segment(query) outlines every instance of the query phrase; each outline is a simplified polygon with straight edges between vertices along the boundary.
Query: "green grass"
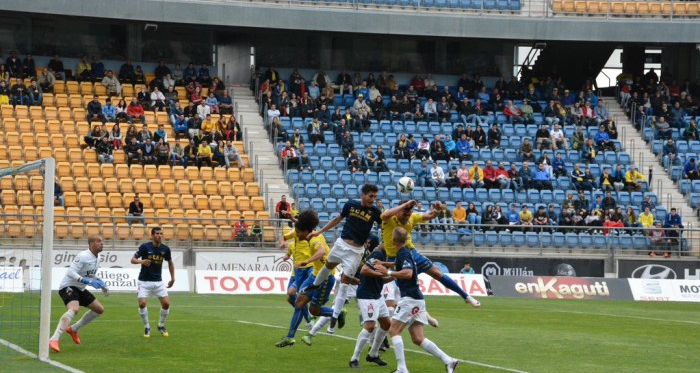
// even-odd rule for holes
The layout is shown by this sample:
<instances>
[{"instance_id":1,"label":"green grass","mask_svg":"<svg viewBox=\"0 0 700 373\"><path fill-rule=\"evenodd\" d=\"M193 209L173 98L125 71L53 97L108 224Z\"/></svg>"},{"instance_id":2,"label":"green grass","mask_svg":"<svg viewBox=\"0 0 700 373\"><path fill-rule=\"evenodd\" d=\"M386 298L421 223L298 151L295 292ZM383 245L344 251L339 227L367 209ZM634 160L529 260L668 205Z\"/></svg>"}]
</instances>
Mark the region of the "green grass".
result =
<instances>
[{"instance_id":1,"label":"green grass","mask_svg":"<svg viewBox=\"0 0 700 373\"><path fill-rule=\"evenodd\" d=\"M593 301L530 300L497 298L482 299L482 309L473 309L454 297L434 297L427 300L428 309L440 322L440 329L426 329L426 335L450 355L469 361L458 367L458 372L502 372L509 369L530 373L697 372L700 365L700 322L698 318L700 304ZM282 296L219 296L173 294L172 310L168 325L171 337L163 338L156 333L148 340L144 339L134 295L117 294L107 298L100 297L107 313L81 331L82 346L75 345L66 334L61 341L62 354L50 354L54 360L87 372L126 372L132 373L185 372L326 372L351 371L347 364L354 348L354 340L323 335L316 338L311 348L299 341L304 331L297 333L297 345L281 349L273 345L285 335L291 313ZM8 372L56 372L60 370L0 348L0 370ZM407 351L408 365L412 373L444 371L441 362L430 356ZM356 309L351 304L348 325L337 334L355 339L359 331ZM371 372L388 372L396 367L392 350L384 354L391 370L363 364L363 370ZM52 320L57 320L64 311L58 296L53 299ZM150 302L150 314L154 331L159 306L153 298ZM420 350L404 335L405 345L412 350ZM9 327L0 323L0 336ZM0 316L9 309L3 306Z\"/></svg>"}]
</instances>

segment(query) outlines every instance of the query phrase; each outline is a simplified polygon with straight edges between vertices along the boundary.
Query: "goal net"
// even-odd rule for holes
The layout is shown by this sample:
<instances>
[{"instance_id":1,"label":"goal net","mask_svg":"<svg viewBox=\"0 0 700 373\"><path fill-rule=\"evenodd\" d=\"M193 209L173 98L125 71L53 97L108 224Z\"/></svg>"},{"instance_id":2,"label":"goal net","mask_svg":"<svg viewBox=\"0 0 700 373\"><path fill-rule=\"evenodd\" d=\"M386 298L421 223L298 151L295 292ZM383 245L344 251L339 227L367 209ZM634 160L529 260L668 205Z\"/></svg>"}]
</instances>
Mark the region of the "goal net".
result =
<instances>
[{"instance_id":1,"label":"goal net","mask_svg":"<svg viewBox=\"0 0 700 373\"><path fill-rule=\"evenodd\" d=\"M53 245L53 234L55 161L52 157L37 161L0 168L0 199L2 210L0 216L0 361L26 360L28 356L48 360L48 340L50 331L51 291L51 253Z\"/></svg>"}]
</instances>

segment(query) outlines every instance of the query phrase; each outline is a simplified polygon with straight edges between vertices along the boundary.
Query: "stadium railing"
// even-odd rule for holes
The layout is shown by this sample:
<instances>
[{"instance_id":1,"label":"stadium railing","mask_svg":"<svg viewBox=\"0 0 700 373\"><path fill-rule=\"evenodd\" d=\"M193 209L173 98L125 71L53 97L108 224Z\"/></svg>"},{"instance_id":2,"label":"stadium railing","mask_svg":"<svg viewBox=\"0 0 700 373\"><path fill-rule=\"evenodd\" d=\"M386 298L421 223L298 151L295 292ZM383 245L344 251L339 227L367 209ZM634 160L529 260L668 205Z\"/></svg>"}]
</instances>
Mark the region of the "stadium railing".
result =
<instances>
[{"instance_id":1,"label":"stadium railing","mask_svg":"<svg viewBox=\"0 0 700 373\"><path fill-rule=\"evenodd\" d=\"M654 250L660 257L666 252L673 256L693 255L690 250L699 244L692 241L698 230L689 225L683 228L679 239L666 238L656 244L647 234L653 229L645 228L608 228L601 226L530 226L526 229L522 226L496 225L464 225L437 223L424 223L416 226L411 235L415 246L427 252L437 252L451 255L472 254L517 253L529 255L560 255L605 257L626 256L645 256ZM105 217L77 216L66 217L66 222L56 222L54 228L54 248L67 248L85 245L86 237L96 234L102 235L106 242L105 248L110 250L131 249L140 243L150 240L150 228L158 226L164 229L164 240L174 249L278 250L281 239L291 228L288 220L240 220L247 224L247 235L237 236L233 220L208 218L160 218L145 216L146 225L140 224L137 218L132 225L126 224L126 217L114 217L111 222L97 223ZM31 218L23 215L14 220L3 219L0 223L1 236L0 245L18 248L39 247L41 240L41 216L30 216L36 223L28 224L22 219ZM340 235L341 226L323 234L330 247ZM258 221L263 228L262 236L258 238L251 236L251 226ZM330 216L324 216L318 227L326 224ZM674 229L657 229L669 234ZM69 218L74 218L74 222L68 223Z\"/></svg>"}]
</instances>

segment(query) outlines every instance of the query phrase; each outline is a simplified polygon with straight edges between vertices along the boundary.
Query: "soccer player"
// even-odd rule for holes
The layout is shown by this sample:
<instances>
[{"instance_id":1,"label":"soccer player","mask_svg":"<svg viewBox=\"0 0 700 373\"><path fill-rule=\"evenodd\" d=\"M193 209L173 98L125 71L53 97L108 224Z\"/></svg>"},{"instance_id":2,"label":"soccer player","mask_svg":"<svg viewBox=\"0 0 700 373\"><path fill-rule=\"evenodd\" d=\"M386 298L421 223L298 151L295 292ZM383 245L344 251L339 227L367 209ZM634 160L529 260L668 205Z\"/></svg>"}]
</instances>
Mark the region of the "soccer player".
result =
<instances>
[{"instance_id":1,"label":"soccer player","mask_svg":"<svg viewBox=\"0 0 700 373\"><path fill-rule=\"evenodd\" d=\"M333 334L337 323L339 328L343 327L345 322L343 309L347 296L347 290L361 261L364 250L364 245L368 238L374 223L381 224L381 211L374 204L378 191L378 186L371 184L364 184L361 190L361 200L349 200L343 207L340 215L330 221L321 229L309 234L309 239L322 234L338 225L343 219L347 219L343 227L340 238L336 240L324 266L319 272L311 286L301 290L302 294L309 294L320 287L337 265L342 263L342 270L341 283L338 287L333 306L333 314L328 332Z\"/></svg>"},{"instance_id":2,"label":"soccer player","mask_svg":"<svg viewBox=\"0 0 700 373\"><path fill-rule=\"evenodd\" d=\"M447 288L457 293L468 303L475 307L480 307L480 302L467 294L464 290L448 276L442 273L438 268L434 266L430 260L418 252L412 242L411 236L411 232L414 226L419 223L428 222L436 217L439 211L443 209L444 205L438 202L430 206L429 212L425 214L415 213L412 210L417 203L414 199L407 201L403 201L397 206L386 211L381 215L382 223L382 231L384 246L389 261L392 261L396 254L398 248L393 245L392 238L394 228L401 227L405 229L408 233L406 245L411 251L414 259L418 267L415 269L420 273L426 273L437 280ZM389 283L387 292L391 292L393 284Z\"/></svg>"},{"instance_id":3,"label":"soccer player","mask_svg":"<svg viewBox=\"0 0 700 373\"><path fill-rule=\"evenodd\" d=\"M148 317L147 300L148 296L154 296L158 298L161 305L159 322L157 328L163 337L168 337L169 334L165 327L165 323L168 317L170 310L170 304L167 289L173 286L175 279L175 267L171 257L171 252L169 247L162 243L163 237L163 230L159 227L153 227L151 230L151 242L142 244L131 259L131 264L140 264L141 268L138 280L138 294L139 314L144 324L144 338L150 338L150 334L151 330ZM171 280L166 285L162 279L162 265L164 260L168 262L168 266Z\"/></svg>"},{"instance_id":4,"label":"soccer player","mask_svg":"<svg viewBox=\"0 0 700 373\"><path fill-rule=\"evenodd\" d=\"M285 347L295 344L294 336L304 316L308 315L308 309L306 305L309 301L309 297L301 294L297 295L296 288L302 288L304 283L309 284L309 280L314 270L315 262L323 259L327 254L327 247L324 236L319 236L312 238L307 237L316 227L319 221L318 214L312 210L307 210L299 214L298 218L293 218L296 227L291 232L284 236L284 239L294 239L294 242L289 244L290 249L285 257L285 260L292 256L294 257L294 261L295 271L294 275L295 281L288 290L289 300L294 302L295 309L292 318L287 336L275 345L278 347ZM332 310L328 309L328 316L332 315ZM313 310L318 314L319 310ZM323 262L319 265L323 267ZM311 255L312 250L315 252ZM322 287L317 290L322 290Z\"/></svg>"},{"instance_id":5,"label":"soccer player","mask_svg":"<svg viewBox=\"0 0 700 373\"><path fill-rule=\"evenodd\" d=\"M366 344L371 340L374 332L374 337L369 354L364 359L368 362L373 362L380 366L388 365L379 357L378 353L390 325L390 314L382 297L382 290L385 282L390 281L385 277L389 271L384 265L387 259L385 251L381 248L376 248L369 256L360 270L360 283L357 289L357 301L363 323L363 328L358 336L354 352L349 363L351 368L360 368L359 357ZM376 329L377 321L380 327Z\"/></svg>"},{"instance_id":6,"label":"soccer player","mask_svg":"<svg viewBox=\"0 0 700 373\"><path fill-rule=\"evenodd\" d=\"M386 271L389 277L396 280L401 296L396 311L392 317L389 333L391 338L398 366L395 373L408 373L404 353L404 347L401 333L407 326L413 342L434 356L442 360L445 365L447 373L453 373L459 361L446 354L433 342L424 336L424 325L428 323L425 301L419 286L417 264L411 251L406 245L408 233L406 229L397 226L392 233L392 244L398 248L394 264L395 270Z\"/></svg>"},{"instance_id":7,"label":"soccer player","mask_svg":"<svg viewBox=\"0 0 700 373\"><path fill-rule=\"evenodd\" d=\"M88 249L78 254L68 269L59 286L59 294L68 310L61 317L54 333L50 339L49 346L51 350L60 353L59 340L64 331L68 333L76 344L81 344L78 334L78 330L98 317L104 312L104 308L91 292L86 289L87 284L96 289L102 289L106 297L109 295L109 290L101 279L95 276L99 267L99 254L103 249L104 240L99 234L88 237ZM69 326L74 317L78 314L81 306L89 309L75 325Z\"/></svg>"}]
</instances>

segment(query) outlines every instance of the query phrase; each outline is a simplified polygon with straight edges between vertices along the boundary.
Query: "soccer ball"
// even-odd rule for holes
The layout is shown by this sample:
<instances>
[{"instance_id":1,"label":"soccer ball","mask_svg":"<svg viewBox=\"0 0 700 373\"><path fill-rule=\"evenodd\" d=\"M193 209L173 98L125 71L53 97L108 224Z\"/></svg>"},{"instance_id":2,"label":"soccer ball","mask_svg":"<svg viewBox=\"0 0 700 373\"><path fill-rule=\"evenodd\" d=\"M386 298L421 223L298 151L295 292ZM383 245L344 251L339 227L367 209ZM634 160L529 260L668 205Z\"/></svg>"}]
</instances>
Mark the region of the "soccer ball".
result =
<instances>
[{"instance_id":1,"label":"soccer ball","mask_svg":"<svg viewBox=\"0 0 700 373\"><path fill-rule=\"evenodd\" d=\"M397 186L399 191L402 193L409 193L413 191L414 189L414 180L409 177L402 177L398 182Z\"/></svg>"}]
</instances>

